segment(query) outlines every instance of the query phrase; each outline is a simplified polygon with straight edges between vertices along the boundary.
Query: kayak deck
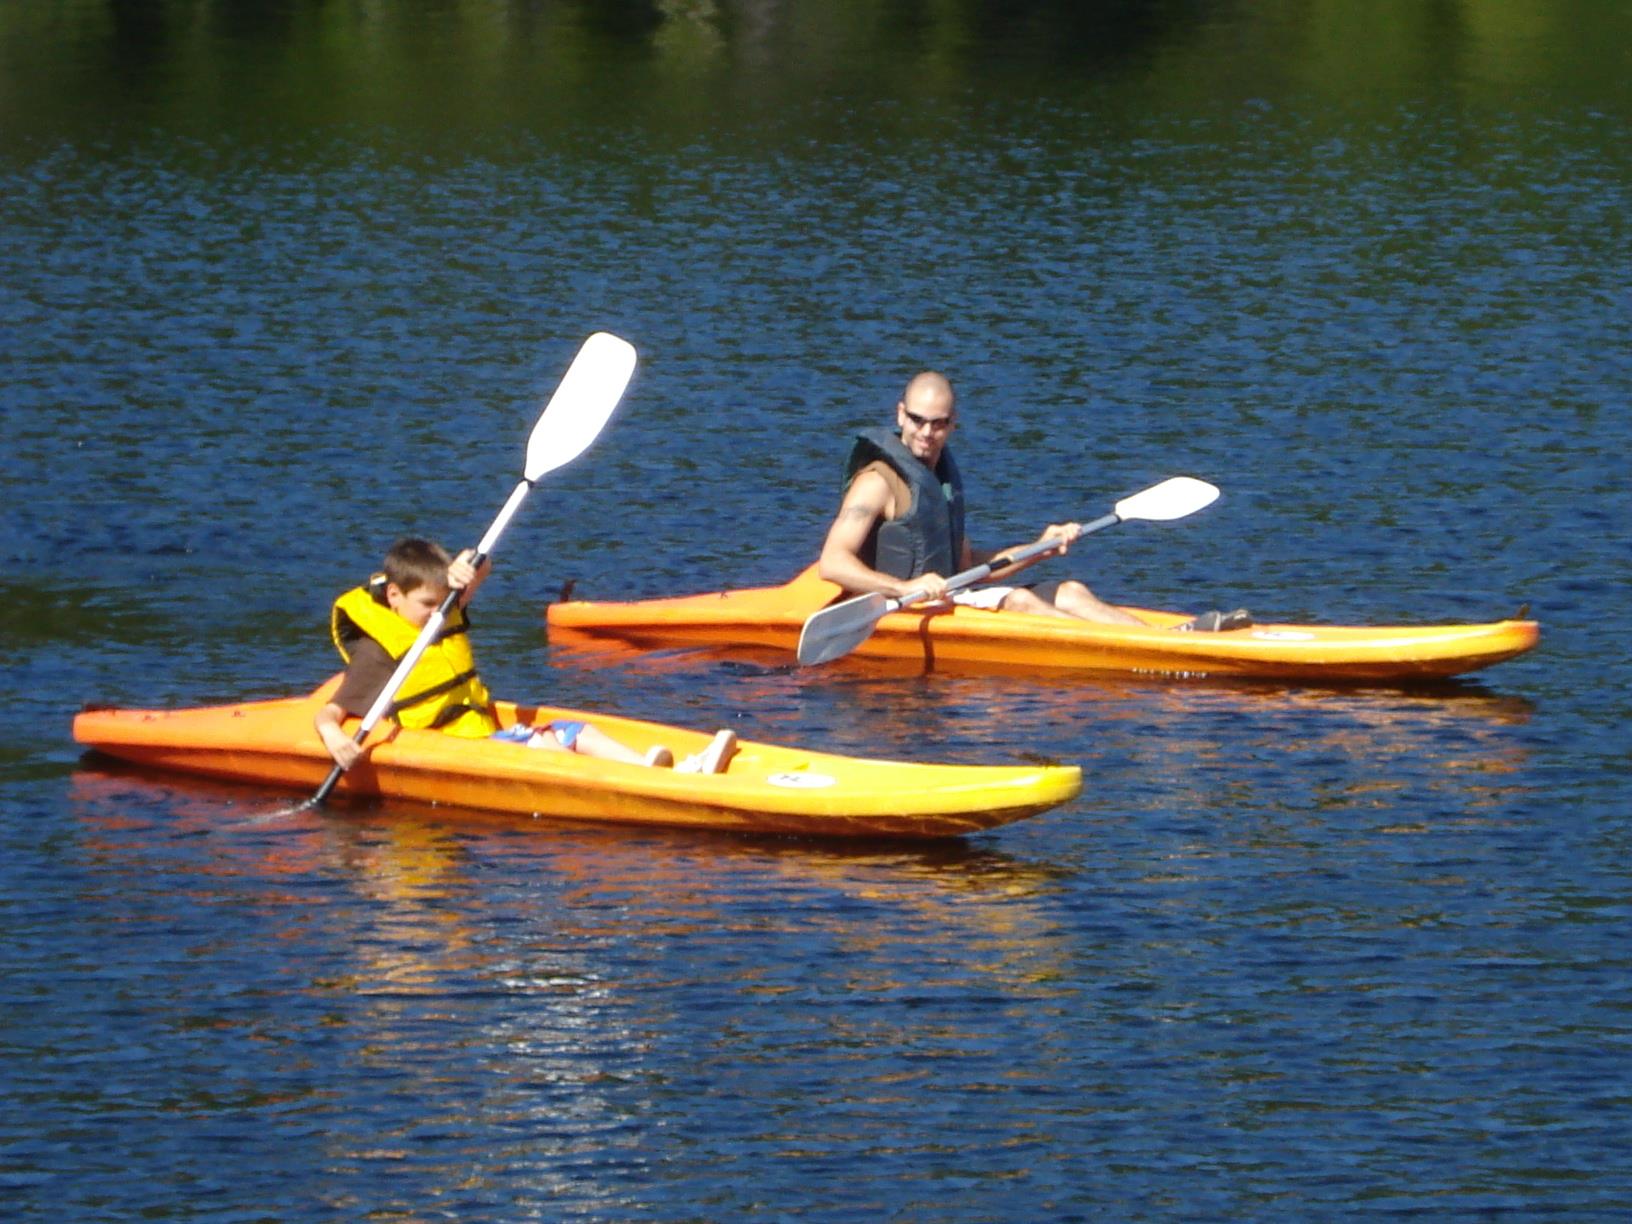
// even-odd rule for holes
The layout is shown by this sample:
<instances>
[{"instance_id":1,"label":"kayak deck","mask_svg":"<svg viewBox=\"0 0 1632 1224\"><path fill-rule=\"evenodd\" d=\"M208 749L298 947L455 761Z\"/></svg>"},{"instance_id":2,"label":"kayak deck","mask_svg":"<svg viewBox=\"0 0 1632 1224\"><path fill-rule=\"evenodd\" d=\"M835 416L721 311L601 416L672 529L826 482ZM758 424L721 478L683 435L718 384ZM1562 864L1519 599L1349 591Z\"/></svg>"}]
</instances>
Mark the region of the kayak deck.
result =
<instances>
[{"instance_id":1,"label":"kayak deck","mask_svg":"<svg viewBox=\"0 0 1632 1224\"><path fill-rule=\"evenodd\" d=\"M1533 620L1511 619L1485 623L1411 626L1348 626L1268 623L1220 633L1178 633L1171 628L1189 619L1186 614L1127 607L1143 625L1106 625L1071 619L940 605L906 609L886 615L854 654L877 659L912 659L930 667L946 664L975 667L1102 671L1164 676L1225 677L1341 683L1426 680L1463 674L1512 658L1536 646L1540 626ZM793 653L805 619L843 595L839 587L820 578L813 565L784 585L633 602L572 601L552 604L545 613L550 627L650 646L766 647Z\"/></svg>"},{"instance_id":2,"label":"kayak deck","mask_svg":"<svg viewBox=\"0 0 1632 1224\"><path fill-rule=\"evenodd\" d=\"M724 774L689 774L482 739L475 740L381 724L367 741L363 758L343 776L336 793L427 801L491 811L577 820L829 837L949 838L997 827L1064 803L1079 794L1082 774L1076 766L993 766L925 764L839 756L743 740ZM333 764L312 726L313 715L338 683L338 676L309 696L185 710L86 709L73 720L75 741L99 752L141 765L231 780L315 791ZM609 715L499 702L500 722L546 723L558 719L585 720L640 752L661 742L680 757L703 749L710 737L705 733Z\"/></svg>"}]
</instances>

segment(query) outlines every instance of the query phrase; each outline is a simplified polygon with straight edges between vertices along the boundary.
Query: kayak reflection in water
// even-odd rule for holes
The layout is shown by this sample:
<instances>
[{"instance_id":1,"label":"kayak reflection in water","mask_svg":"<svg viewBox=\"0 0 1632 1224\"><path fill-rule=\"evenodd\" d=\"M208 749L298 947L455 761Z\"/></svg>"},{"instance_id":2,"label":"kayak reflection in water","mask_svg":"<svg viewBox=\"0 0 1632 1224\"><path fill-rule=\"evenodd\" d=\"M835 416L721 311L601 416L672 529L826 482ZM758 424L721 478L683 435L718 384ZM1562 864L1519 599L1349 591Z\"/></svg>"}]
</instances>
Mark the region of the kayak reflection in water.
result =
<instances>
[{"instance_id":1,"label":"kayak reflection in water","mask_svg":"<svg viewBox=\"0 0 1632 1224\"><path fill-rule=\"evenodd\" d=\"M365 717L422 630L452 590L461 593L442 630L410 672L391 707L390 714L403 727L433 729L464 738L494 738L547 750L576 752L593 758L662 767L675 766L672 751L657 745L643 755L581 720L559 720L537 728L523 724L500 728L491 698L477 673L464 610L491 568L485 561L479 570L472 563L474 549L453 558L436 542L409 537L394 543L384 561L383 572L337 598L331 613L331 634L348 667L338 690L314 717L314 726L337 765L349 769L361 755L361 747L340 725L347 716ZM679 763L678 772L722 773L736 747L735 733L722 729L704 751Z\"/></svg>"},{"instance_id":2,"label":"kayak reflection in water","mask_svg":"<svg viewBox=\"0 0 1632 1224\"><path fill-rule=\"evenodd\" d=\"M1137 617L1098 598L1083 582L1070 580L1028 587L997 584L947 591L947 574L986 564L1012 550L974 550L965 534L963 481L947 443L956 423L956 401L951 382L940 372L924 371L912 377L896 407L896 431L874 427L859 432L846 465L847 489L819 556L819 574L854 595L877 593L897 599L916 593L929 600L948 598L956 604L1113 624L1143 624ZM1016 563L995 567L992 578L1007 579L1047 556L1064 554L1081 533L1080 522L1051 523L1034 543L1056 542L1056 547ZM1186 630L1213 630L1243 627L1252 621L1244 609L1226 614L1213 611L1177 627Z\"/></svg>"}]
</instances>

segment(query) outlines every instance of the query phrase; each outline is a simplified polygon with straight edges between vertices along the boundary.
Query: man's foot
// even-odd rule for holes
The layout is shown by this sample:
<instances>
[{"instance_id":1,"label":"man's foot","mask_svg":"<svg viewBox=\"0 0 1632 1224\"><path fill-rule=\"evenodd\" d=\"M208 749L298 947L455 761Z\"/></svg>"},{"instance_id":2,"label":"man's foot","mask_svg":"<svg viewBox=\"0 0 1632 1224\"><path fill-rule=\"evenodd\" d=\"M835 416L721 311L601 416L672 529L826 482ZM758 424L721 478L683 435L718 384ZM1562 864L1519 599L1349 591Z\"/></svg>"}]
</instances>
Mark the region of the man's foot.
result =
<instances>
[{"instance_id":1,"label":"man's foot","mask_svg":"<svg viewBox=\"0 0 1632 1224\"><path fill-rule=\"evenodd\" d=\"M661 745L655 745L645 753L644 760L647 766L659 768L671 768L674 764L674 758L672 752L667 748Z\"/></svg>"},{"instance_id":2,"label":"man's foot","mask_svg":"<svg viewBox=\"0 0 1632 1224\"><path fill-rule=\"evenodd\" d=\"M1254 623L1251 614L1243 607L1227 613L1214 609L1173 627L1175 631L1188 632L1223 632L1248 627Z\"/></svg>"},{"instance_id":3,"label":"man's foot","mask_svg":"<svg viewBox=\"0 0 1632 1224\"><path fill-rule=\"evenodd\" d=\"M675 767L676 772L716 774L725 772L729 760L737 749L737 735L729 729L721 729L713 738L709 745L700 753L687 757Z\"/></svg>"}]
</instances>

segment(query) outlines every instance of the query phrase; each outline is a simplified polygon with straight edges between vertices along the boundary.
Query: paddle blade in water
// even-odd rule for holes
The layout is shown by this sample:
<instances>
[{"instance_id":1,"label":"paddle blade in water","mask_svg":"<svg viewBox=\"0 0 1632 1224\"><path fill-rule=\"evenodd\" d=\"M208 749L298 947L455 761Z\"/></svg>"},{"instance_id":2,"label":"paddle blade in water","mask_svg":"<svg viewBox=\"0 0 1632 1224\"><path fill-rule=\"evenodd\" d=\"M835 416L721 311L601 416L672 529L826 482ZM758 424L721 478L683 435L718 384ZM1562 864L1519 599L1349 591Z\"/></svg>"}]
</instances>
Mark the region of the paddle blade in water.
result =
<instances>
[{"instance_id":1,"label":"paddle blade in water","mask_svg":"<svg viewBox=\"0 0 1632 1224\"><path fill-rule=\"evenodd\" d=\"M527 447L525 477L530 482L578 457L598 437L629 383L636 363L636 351L630 343L609 333L597 332L585 341L532 432Z\"/></svg>"},{"instance_id":2,"label":"paddle blade in water","mask_svg":"<svg viewBox=\"0 0 1632 1224\"><path fill-rule=\"evenodd\" d=\"M1220 495L1218 487L1193 477L1173 477L1118 502L1114 508L1117 518L1123 520L1170 521L1188 516L1213 503Z\"/></svg>"},{"instance_id":3,"label":"paddle blade in water","mask_svg":"<svg viewBox=\"0 0 1632 1224\"><path fill-rule=\"evenodd\" d=\"M249 829L276 822L284 821L308 811L317 810L324 800L313 794L302 801L272 810L251 815L234 824L222 826Z\"/></svg>"},{"instance_id":4,"label":"paddle blade in water","mask_svg":"<svg viewBox=\"0 0 1632 1224\"><path fill-rule=\"evenodd\" d=\"M881 594L874 593L850 599L814 614L803 625L796 656L801 665L815 666L843 656L857 647L870 636L878 621L892 609L891 601Z\"/></svg>"}]
</instances>

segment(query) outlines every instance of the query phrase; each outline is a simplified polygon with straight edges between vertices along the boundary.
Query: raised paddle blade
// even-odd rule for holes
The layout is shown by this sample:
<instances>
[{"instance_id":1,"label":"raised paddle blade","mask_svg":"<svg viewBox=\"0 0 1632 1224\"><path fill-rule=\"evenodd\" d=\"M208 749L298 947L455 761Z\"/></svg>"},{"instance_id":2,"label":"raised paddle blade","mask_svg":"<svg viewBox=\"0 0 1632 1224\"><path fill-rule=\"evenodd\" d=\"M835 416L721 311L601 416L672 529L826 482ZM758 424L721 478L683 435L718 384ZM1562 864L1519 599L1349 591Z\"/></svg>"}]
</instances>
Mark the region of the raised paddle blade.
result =
<instances>
[{"instance_id":1,"label":"raised paddle blade","mask_svg":"<svg viewBox=\"0 0 1632 1224\"><path fill-rule=\"evenodd\" d=\"M1172 477L1115 504L1114 513L1120 520L1170 521L1188 516L1213 503L1220 495L1219 489L1210 483L1191 477Z\"/></svg>"},{"instance_id":2,"label":"raised paddle blade","mask_svg":"<svg viewBox=\"0 0 1632 1224\"><path fill-rule=\"evenodd\" d=\"M595 332L584 342L532 432L527 446L524 476L529 483L579 457L598 437L630 382L636 363L636 350L629 342L607 332Z\"/></svg>"},{"instance_id":3,"label":"raised paddle blade","mask_svg":"<svg viewBox=\"0 0 1632 1224\"><path fill-rule=\"evenodd\" d=\"M536 480L580 456L599 436L624 393L635 367L636 351L630 343L609 333L593 333L583 344L531 432L527 446L523 476L477 546L478 559L488 557Z\"/></svg>"},{"instance_id":4,"label":"raised paddle blade","mask_svg":"<svg viewBox=\"0 0 1632 1224\"><path fill-rule=\"evenodd\" d=\"M851 652L871 635L878 621L898 605L882 594L874 593L853 598L821 610L807 619L802 629L797 650L798 661L801 665L812 666L831 661Z\"/></svg>"}]
</instances>

